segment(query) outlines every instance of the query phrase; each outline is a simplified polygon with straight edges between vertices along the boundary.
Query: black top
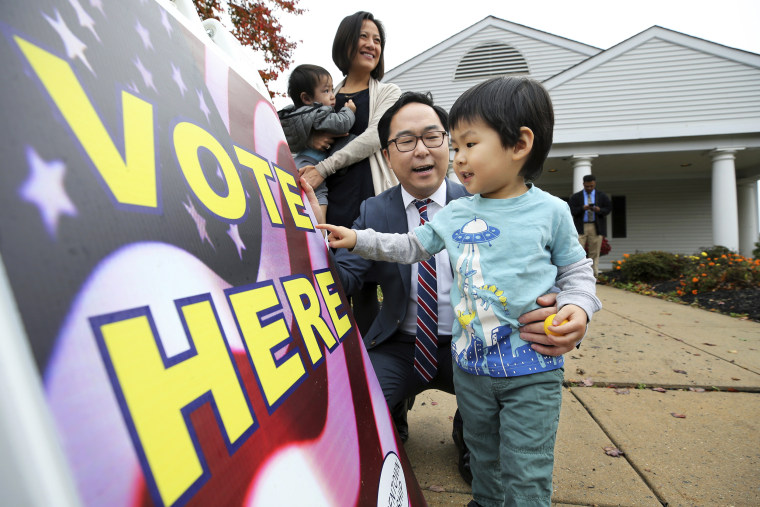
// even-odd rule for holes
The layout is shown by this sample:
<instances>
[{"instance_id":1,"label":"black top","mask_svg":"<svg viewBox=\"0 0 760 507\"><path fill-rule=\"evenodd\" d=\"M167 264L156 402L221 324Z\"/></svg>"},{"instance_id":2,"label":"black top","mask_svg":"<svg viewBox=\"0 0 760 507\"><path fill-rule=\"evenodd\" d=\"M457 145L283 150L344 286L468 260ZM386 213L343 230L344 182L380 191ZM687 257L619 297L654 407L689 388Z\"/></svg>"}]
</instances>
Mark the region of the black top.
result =
<instances>
[{"instance_id":1,"label":"black top","mask_svg":"<svg viewBox=\"0 0 760 507\"><path fill-rule=\"evenodd\" d=\"M350 228L359 214L360 205L365 199L374 196L374 190L369 160L366 158L338 171L326 179L328 194L327 223ZM349 133L353 135L360 135L367 129L369 118L369 89L351 94L337 93L335 109L340 110L350 98L356 106L355 122Z\"/></svg>"}]
</instances>

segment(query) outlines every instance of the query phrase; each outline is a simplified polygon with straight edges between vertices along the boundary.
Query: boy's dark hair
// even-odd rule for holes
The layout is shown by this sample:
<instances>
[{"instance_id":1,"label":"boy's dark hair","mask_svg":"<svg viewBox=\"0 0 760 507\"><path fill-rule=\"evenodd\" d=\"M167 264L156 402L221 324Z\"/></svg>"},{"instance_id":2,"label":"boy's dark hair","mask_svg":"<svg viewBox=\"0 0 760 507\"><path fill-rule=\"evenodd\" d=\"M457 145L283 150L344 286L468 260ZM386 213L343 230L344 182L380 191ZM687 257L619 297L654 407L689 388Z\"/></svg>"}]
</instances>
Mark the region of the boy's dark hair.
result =
<instances>
[{"instance_id":1,"label":"boy's dark hair","mask_svg":"<svg viewBox=\"0 0 760 507\"><path fill-rule=\"evenodd\" d=\"M595 181L595 176L592 174L588 174L583 176L583 182L588 182Z\"/></svg>"},{"instance_id":2,"label":"boy's dark hair","mask_svg":"<svg viewBox=\"0 0 760 507\"><path fill-rule=\"evenodd\" d=\"M387 149L390 135L390 126L392 119L399 110L406 105L412 103L420 103L431 107L436 113L445 131L449 131L448 124L448 115L443 108L433 103L433 98L430 92L423 93L417 92L404 92L391 107L387 109L378 122L378 133L382 149Z\"/></svg>"},{"instance_id":3,"label":"boy's dark hair","mask_svg":"<svg viewBox=\"0 0 760 507\"><path fill-rule=\"evenodd\" d=\"M304 91L308 96L313 97L322 77L331 77L330 73L322 67L305 63L294 68L289 77L287 93L297 109L305 105L300 96Z\"/></svg>"},{"instance_id":4,"label":"boy's dark hair","mask_svg":"<svg viewBox=\"0 0 760 507\"><path fill-rule=\"evenodd\" d=\"M377 65L370 75L377 80L381 80L384 74L385 35L382 23L374 17L371 13L363 11L359 11L351 15L345 17L341 22L336 32L332 49L332 59L336 66L340 69L344 76L347 75L352 61L357 53L359 37L364 20L371 20L376 26L380 35L381 47L380 57Z\"/></svg>"},{"instance_id":5,"label":"boy's dark hair","mask_svg":"<svg viewBox=\"0 0 760 507\"><path fill-rule=\"evenodd\" d=\"M529 127L534 135L533 147L520 173L526 181L532 181L539 177L553 140L554 113L550 96L546 89L537 81L524 77L497 77L478 84L469 89L458 98L450 110L449 119L451 128L455 128L459 123L482 121L499 134L503 147L513 147L518 142L521 127Z\"/></svg>"}]
</instances>

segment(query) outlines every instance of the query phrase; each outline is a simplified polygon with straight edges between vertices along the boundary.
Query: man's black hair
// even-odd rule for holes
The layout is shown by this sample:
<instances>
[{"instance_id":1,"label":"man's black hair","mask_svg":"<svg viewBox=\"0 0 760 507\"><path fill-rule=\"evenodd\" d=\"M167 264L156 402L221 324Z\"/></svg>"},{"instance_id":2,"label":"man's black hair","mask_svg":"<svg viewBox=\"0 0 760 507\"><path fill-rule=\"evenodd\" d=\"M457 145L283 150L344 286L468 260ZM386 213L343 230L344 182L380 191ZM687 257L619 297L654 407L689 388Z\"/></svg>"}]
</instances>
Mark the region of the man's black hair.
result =
<instances>
[{"instance_id":1,"label":"man's black hair","mask_svg":"<svg viewBox=\"0 0 760 507\"><path fill-rule=\"evenodd\" d=\"M377 80L381 80L384 74L385 34L382 23L374 17L371 13L364 11L359 11L351 15L345 17L341 22L338 28L333 42L332 53L332 60L345 77L348 73L352 62L358 50L358 43L363 21L368 20L372 21L377 27L380 37L381 50L377 65L370 75Z\"/></svg>"},{"instance_id":2,"label":"man's black hair","mask_svg":"<svg viewBox=\"0 0 760 507\"><path fill-rule=\"evenodd\" d=\"M588 182L595 181L595 176L592 174L588 174L583 176L583 182Z\"/></svg>"},{"instance_id":3,"label":"man's black hair","mask_svg":"<svg viewBox=\"0 0 760 507\"><path fill-rule=\"evenodd\" d=\"M537 81L524 77L497 77L478 84L469 89L458 98L450 110L449 117L450 125L452 129L462 123L482 121L498 133L503 147L514 147L520 137L520 127L530 128L534 135L533 147L521 171L521 175L528 181L534 180L540 176L546 158L553 142L554 115L551 99L547 90Z\"/></svg>"},{"instance_id":4,"label":"man's black hair","mask_svg":"<svg viewBox=\"0 0 760 507\"><path fill-rule=\"evenodd\" d=\"M314 93L320 83L322 77L331 77L330 73L322 67L305 63L294 68L289 77L288 82L288 94L297 109L305 105L301 98L301 93L305 92L310 97L314 98Z\"/></svg>"},{"instance_id":5,"label":"man's black hair","mask_svg":"<svg viewBox=\"0 0 760 507\"><path fill-rule=\"evenodd\" d=\"M390 125L393 118L398 111L403 107L411 103L420 103L429 106L434 110L438 117L444 130L448 132L449 128L448 113L441 107L434 104L432 94L429 92L424 93L416 92L404 92L390 108L385 111L378 123L378 133L382 149L387 149L390 135Z\"/></svg>"}]
</instances>

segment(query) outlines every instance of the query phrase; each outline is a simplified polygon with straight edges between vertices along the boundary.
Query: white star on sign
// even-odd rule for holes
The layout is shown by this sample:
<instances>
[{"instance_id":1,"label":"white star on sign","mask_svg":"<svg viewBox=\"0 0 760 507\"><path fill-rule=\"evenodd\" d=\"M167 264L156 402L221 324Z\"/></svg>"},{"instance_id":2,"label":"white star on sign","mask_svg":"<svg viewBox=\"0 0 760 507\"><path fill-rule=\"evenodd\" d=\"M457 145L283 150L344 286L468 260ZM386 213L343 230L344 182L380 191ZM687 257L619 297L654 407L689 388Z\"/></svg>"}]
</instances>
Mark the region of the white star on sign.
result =
<instances>
[{"instance_id":1,"label":"white star on sign","mask_svg":"<svg viewBox=\"0 0 760 507\"><path fill-rule=\"evenodd\" d=\"M247 249L243 242L240 236L238 226L237 224L231 224L227 233L233 241L237 250L239 256L242 261L242 250Z\"/></svg>"},{"instance_id":2,"label":"white star on sign","mask_svg":"<svg viewBox=\"0 0 760 507\"><path fill-rule=\"evenodd\" d=\"M208 241L211 246L215 251L215 248L208 235L206 228L206 220L198 213L188 195L187 195L188 203L182 203L186 210L190 215L194 221L196 225L198 232L199 236L202 241Z\"/></svg>"},{"instance_id":3,"label":"white star on sign","mask_svg":"<svg viewBox=\"0 0 760 507\"><path fill-rule=\"evenodd\" d=\"M180 68L176 66L172 62L172 78L178 86L183 97L187 89L186 85L184 83L180 70Z\"/></svg>"},{"instance_id":4,"label":"white star on sign","mask_svg":"<svg viewBox=\"0 0 760 507\"><path fill-rule=\"evenodd\" d=\"M144 27L142 25L138 20L136 24L135 28L138 34L141 38L146 49L153 49L152 43L150 39L150 34L148 30Z\"/></svg>"},{"instance_id":5,"label":"white star on sign","mask_svg":"<svg viewBox=\"0 0 760 507\"><path fill-rule=\"evenodd\" d=\"M135 61L133 62L142 76L146 86L151 88L155 91L157 91L154 85L152 75L148 69L144 67L144 66L139 58L140 57L136 57Z\"/></svg>"},{"instance_id":6,"label":"white star on sign","mask_svg":"<svg viewBox=\"0 0 760 507\"><path fill-rule=\"evenodd\" d=\"M57 227L61 214L72 216L77 216L77 209L66 193L63 182L66 170L66 166L59 160L48 162L42 159L32 147L27 147L26 152L27 160L30 170L29 177L19 189L20 196L25 200L37 206L39 210L48 233L54 238L57 236Z\"/></svg>"},{"instance_id":7,"label":"white star on sign","mask_svg":"<svg viewBox=\"0 0 760 507\"><path fill-rule=\"evenodd\" d=\"M90 5L95 8L99 10L104 17L105 15L101 0L90 0Z\"/></svg>"},{"instance_id":8,"label":"white star on sign","mask_svg":"<svg viewBox=\"0 0 760 507\"><path fill-rule=\"evenodd\" d=\"M72 6L76 12L77 18L81 26L90 30L98 42L100 42L100 39L94 28L94 21L87 13L79 2L78 0L69 0L69 2Z\"/></svg>"},{"instance_id":9,"label":"white star on sign","mask_svg":"<svg viewBox=\"0 0 760 507\"><path fill-rule=\"evenodd\" d=\"M204 113L205 116L207 121L209 120L209 116L210 112L207 105L206 104L202 91L198 90L196 90L198 98L199 98L199 106L200 110Z\"/></svg>"},{"instance_id":10,"label":"white star on sign","mask_svg":"<svg viewBox=\"0 0 760 507\"><path fill-rule=\"evenodd\" d=\"M43 15L60 36L64 44L66 53L69 58L79 58L94 75L95 73L84 55L84 50L88 47L74 35L65 23L62 18L59 11L56 8L55 13L57 18L55 21L43 13Z\"/></svg>"},{"instance_id":11,"label":"white star on sign","mask_svg":"<svg viewBox=\"0 0 760 507\"><path fill-rule=\"evenodd\" d=\"M167 12L165 9L161 9L161 22L164 27L167 31L167 32L170 36L173 30L173 29L170 22L169 21Z\"/></svg>"}]
</instances>

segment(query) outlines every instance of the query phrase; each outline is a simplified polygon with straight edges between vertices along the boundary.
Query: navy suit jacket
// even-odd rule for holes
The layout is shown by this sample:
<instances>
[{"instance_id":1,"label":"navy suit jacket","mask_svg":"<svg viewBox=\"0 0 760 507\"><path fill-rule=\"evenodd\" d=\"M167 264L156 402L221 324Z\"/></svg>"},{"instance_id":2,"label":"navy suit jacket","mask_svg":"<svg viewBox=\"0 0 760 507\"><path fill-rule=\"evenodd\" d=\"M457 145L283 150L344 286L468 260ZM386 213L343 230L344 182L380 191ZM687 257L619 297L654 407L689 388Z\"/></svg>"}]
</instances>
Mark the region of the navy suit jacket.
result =
<instances>
[{"instance_id":1,"label":"navy suit jacket","mask_svg":"<svg viewBox=\"0 0 760 507\"><path fill-rule=\"evenodd\" d=\"M606 217L611 211L611 199L603 192L597 189L595 191L596 204L601 210L595 214L595 222L598 234L602 236L607 236ZM578 234L583 234L583 219L585 212L583 208L586 198L584 189L572 195L569 199L569 205Z\"/></svg>"},{"instance_id":2,"label":"navy suit jacket","mask_svg":"<svg viewBox=\"0 0 760 507\"><path fill-rule=\"evenodd\" d=\"M383 303L380 311L363 338L367 349L377 346L395 333L406 315L411 280L411 265L367 260L349 252L345 249L339 249L334 256L338 269L341 282L347 294L352 294L358 291L364 282L375 282L380 285L383 293ZM407 217L403 202L400 184L374 197L369 198L361 204L359 216L352 225L354 229L372 229L378 232L408 234ZM446 179L446 203L468 194L462 185Z\"/></svg>"}]
</instances>

